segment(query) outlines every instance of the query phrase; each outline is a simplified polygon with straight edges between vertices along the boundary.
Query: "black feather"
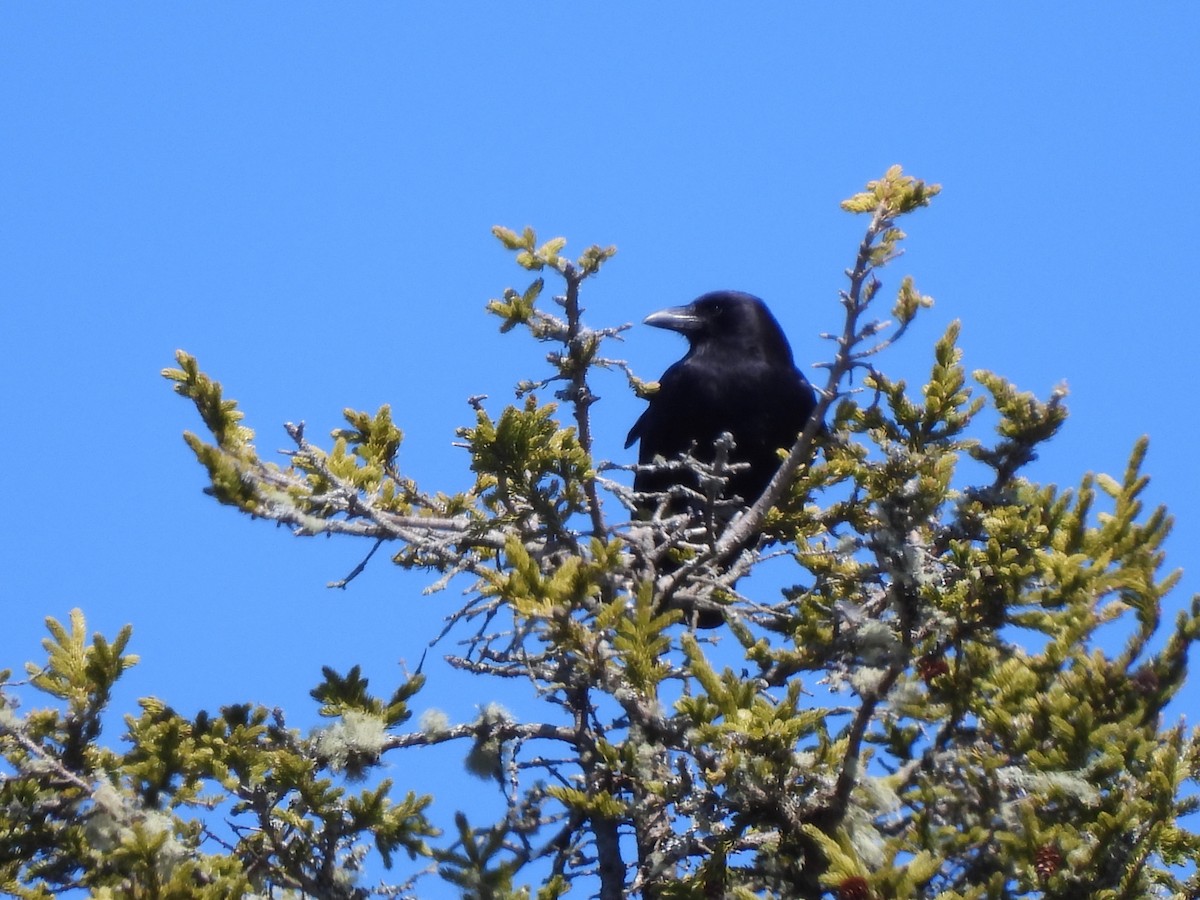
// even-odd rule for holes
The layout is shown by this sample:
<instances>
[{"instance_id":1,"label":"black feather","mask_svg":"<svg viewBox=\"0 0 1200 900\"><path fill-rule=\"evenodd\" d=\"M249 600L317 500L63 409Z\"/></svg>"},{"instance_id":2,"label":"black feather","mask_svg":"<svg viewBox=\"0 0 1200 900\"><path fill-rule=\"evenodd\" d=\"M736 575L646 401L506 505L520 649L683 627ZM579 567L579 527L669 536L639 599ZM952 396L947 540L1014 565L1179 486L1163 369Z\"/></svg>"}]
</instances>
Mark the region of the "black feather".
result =
<instances>
[{"instance_id":1,"label":"black feather","mask_svg":"<svg viewBox=\"0 0 1200 900\"><path fill-rule=\"evenodd\" d=\"M689 340L688 353L661 376L659 389L629 432L625 447L639 441L639 464L645 466L660 458L671 461L690 451L699 460L710 462L714 459L714 442L725 431L732 435L735 445L729 461L748 465L730 477L725 496L736 495L746 507L758 499L780 466L779 449L791 447L817 405L812 386L795 367L788 340L762 300L744 292L720 291L705 294L690 304L657 312L645 319L646 324L679 332ZM635 491L659 494L680 483L698 491L697 476L685 470L639 470L634 481ZM719 615L701 614L699 627L714 627L724 621ZM667 509L672 513L687 511L688 502L674 498Z\"/></svg>"}]
</instances>

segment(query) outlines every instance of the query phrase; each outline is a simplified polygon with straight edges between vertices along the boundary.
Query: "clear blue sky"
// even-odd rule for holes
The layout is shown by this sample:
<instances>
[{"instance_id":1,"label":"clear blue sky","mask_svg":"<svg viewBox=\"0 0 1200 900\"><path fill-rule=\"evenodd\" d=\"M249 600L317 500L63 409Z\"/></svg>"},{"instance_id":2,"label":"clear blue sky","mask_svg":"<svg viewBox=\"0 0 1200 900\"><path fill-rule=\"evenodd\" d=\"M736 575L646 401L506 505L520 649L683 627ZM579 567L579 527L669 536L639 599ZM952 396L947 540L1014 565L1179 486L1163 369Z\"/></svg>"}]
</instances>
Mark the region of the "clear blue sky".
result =
<instances>
[{"instance_id":1,"label":"clear blue sky","mask_svg":"<svg viewBox=\"0 0 1200 900\"><path fill-rule=\"evenodd\" d=\"M497 222L621 250L585 299L592 325L623 323L721 286L757 292L774 307L803 366L829 353L817 334L838 327L837 292L863 226L836 204L893 163L945 187L934 206L908 221L909 251L888 284L910 271L938 304L881 365L918 383L945 323L961 318L967 366L992 368L1042 396L1066 380L1072 417L1031 474L1067 486L1089 469L1119 474L1137 436L1150 433L1151 500L1168 503L1177 520L1169 561L1188 570L1168 613L1200 588L1194 365L1195 192L1200 134L1200 6L1193 4L598 4L8 3L0 7L0 417L0 476L7 505L0 563L0 668L39 656L43 617L80 606L105 634L131 621L143 663L129 674L117 706L154 693L185 713L241 699L285 707L299 727L313 723L308 693L323 666L361 664L380 690L394 685L400 658L414 666L457 596L421 597L421 582L379 559L343 594L323 586L349 572L367 548L349 541L301 539L218 506L200 492L204 476L178 435L199 422L158 373L184 347L242 403L264 452L287 444L280 422L305 419L313 436L339 425L341 408L391 405L407 436L400 462L425 488L463 489L470 478L453 430L471 419L466 397L487 392L498 410L516 379L542 373L542 349L516 334L501 337L482 307L507 286L527 284L488 232ZM596 408L599 455L629 462L623 435L641 406L614 375ZM645 377L655 377L683 348L669 334L635 328L623 352ZM417 699L466 719L490 696L446 678ZM430 761L429 786L480 785ZM1193 683L1178 711L1195 707L1200 687Z\"/></svg>"}]
</instances>

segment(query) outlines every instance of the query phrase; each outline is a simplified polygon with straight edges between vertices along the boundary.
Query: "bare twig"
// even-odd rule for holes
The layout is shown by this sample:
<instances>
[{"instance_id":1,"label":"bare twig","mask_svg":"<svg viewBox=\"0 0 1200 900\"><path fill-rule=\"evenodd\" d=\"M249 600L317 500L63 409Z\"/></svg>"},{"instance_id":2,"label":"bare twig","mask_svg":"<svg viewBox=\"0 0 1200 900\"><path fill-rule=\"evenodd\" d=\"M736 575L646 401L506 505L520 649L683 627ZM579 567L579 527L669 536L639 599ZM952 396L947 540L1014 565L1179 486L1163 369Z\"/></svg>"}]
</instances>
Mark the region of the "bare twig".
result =
<instances>
[{"instance_id":1,"label":"bare twig","mask_svg":"<svg viewBox=\"0 0 1200 900\"><path fill-rule=\"evenodd\" d=\"M376 540L371 549L358 565L344 578L338 581L329 583L327 586L331 588L345 589L348 584L351 581L364 571L366 566L372 557L382 544L384 540L381 538Z\"/></svg>"},{"instance_id":2,"label":"bare twig","mask_svg":"<svg viewBox=\"0 0 1200 900\"><path fill-rule=\"evenodd\" d=\"M579 286L585 276L568 264L563 267L563 275L566 281L565 309L567 314L568 332L566 336L567 351L570 362L570 386L567 395L573 407L580 444L590 460L593 446L590 419L590 407L597 400L587 381L590 359L599 338L582 327L582 311L579 300ZM589 478L584 485L593 532L597 537L606 534L606 528L595 482Z\"/></svg>"}]
</instances>

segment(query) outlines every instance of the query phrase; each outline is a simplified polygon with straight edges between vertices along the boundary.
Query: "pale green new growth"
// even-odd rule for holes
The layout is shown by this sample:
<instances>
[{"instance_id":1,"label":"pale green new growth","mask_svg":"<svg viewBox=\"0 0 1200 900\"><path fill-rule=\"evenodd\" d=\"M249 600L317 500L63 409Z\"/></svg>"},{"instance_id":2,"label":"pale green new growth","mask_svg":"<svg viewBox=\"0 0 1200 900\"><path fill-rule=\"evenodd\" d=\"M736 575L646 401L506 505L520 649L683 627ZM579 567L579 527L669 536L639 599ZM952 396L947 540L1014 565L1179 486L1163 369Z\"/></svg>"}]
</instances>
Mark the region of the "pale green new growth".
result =
<instances>
[{"instance_id":1,"label":"pale green new growth","mask_svg":"<svg viewBox=\"0 0 1200 900\"><path fill-rule=\"evenodd\" d=\"M886 352L933 302L902 277L887 323L875 318L883 270L903 252L900 219L928 205L941 190L893 169L842 204L867 222L837 305L818 417L781 453L782 471L759 501L722 527L728 516L634 518L646 506L592 449L593 382L613 369L641 397L656 388L605 352L626 328L585 325L582 292L616 250L593 245L571 261L564 240L496 227L493 233L533 281L486 305L502 332L527 331L549 369L516 385L517 402L494 411L474 399L474 421L457 432L476 482L460 495L426 491L398 469L401 434L387 405L372 413L351 410L323 447L287 424L294 448L283 465L260 459L236 406L185 352L164 375L194 404L212 441L186 434L218 501L304 534L348 534L388 548L396 565L432 571L434 591L455 582L467 597L448 622L444 662L474 679L481 712L460 723L433 709L410 725L415 697L436 665L378 694L358 667L324 673L312 696L328 723L305 737L288 727L283 711L235 704L187 718L150 696L106 747L99 729L117 679L133 665L127 627L111 643L86 633L82 612L48 624L47 661L21 686L0 675L0 892L39 899L75 888L99 897L418 897L434 877L472 898L926 898L935 899L1200 897L1195 821L1200 740L1163 713L1184 682L1188 652L1200 635L1200 597L1163 622L1177 574L1162 572L1169 514L1144 508L1146 439L1138 442L1121 477L1085 474L1076 489L1036 483L1029 466L1067 420L1063 389L1039 400L991 372L964 369L957 321L933 344L927 380L915 390L885 374ZM450 743L442 751L493 794L440 835L428 819L428 779L414 775L405 752ZM701 638L684 624L679 607L723 610L728 625ZM529 703L509 710L487 702L493 679L530 687ZM788 556L782 592L767 578L743 579L768 554ZM379 886L363 875L368 859L382 861L392 881ZM975 421L986 405L995 412L994 436ZM18 709L25 694L49 706Z\"/></svg>"}]
</instances>

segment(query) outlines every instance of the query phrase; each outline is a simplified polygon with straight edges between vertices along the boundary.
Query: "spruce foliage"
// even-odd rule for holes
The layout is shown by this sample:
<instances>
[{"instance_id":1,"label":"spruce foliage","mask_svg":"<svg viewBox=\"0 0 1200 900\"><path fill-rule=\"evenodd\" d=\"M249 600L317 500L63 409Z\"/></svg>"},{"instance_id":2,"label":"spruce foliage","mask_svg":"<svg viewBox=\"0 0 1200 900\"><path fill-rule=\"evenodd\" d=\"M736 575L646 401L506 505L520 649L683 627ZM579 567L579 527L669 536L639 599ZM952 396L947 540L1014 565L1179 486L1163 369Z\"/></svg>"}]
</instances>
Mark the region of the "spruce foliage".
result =
<instances>
[{"instance_id":1,"label":"spruce foliage","mask_svg":"<svg viewBox=\"0 0 1200 900\"><path fill-rule=\"evenodd\" d=\"M940 190L894 168L842 204L866 223L841 296L843 330L833 335L820 407L762 499L718 532L682 517L637 521L628 479L592 454L593 378L615 369L643 396L655 389L605 350L623 329L584 325L582 291L616 253L594 245L570 260L565 240L497 227L493 232L533 280L487 305L503 332L527 332L548 351L549 373L517 385L518 402L497 411L476 400L474 422L458 432L476 480L470 491L449 495L415 484L396 465L402 437L386 405L374 413L349 410L326 446L287 424L294 448L283 463L262 459L236 405L186 352L164 374L199 413L206 435L185 434L218 501L303 534L348 534L388 549L395 564L470 590L447 626L463 642L448 663L475 676L482 697L493 677L531 684L535 716L486 704L473 722L410 716L423 674L379 694L360 670L327 670L312 695L329 725L306 737L288 726L283 711L236 703L190 718L147 696L113 747L99 740L113 685L135 663L128 626L112 639L88 634L82 612L47 622L46 657L19 682L0 672L0 892L36 899L79 887L98 897L419 896L429 879L443 879L468 897L835 898L1198 897L1196 813L1199 735L1163 718L1185 679L1187 653L1200 631L1200 597L1168 623L1162 620L1175 575L1163 571L1168 512L1142 508L1144 438L1120 477L1086 474L1075 489L1035 483L1025 472L1068 417L1062 390L1038 400L992 372L965 370L954 324L934 345L928 380L916 392L885 374L886 352L931 301L901 278L887 323L878 320L883 270L902 253L901 220L928 205ZM409 790L397 761L415 747L456 746L467 767L504 796L505 814L493 822L456 810L454 831L440 834L427 817L437 797ZM729 623L714 640L688 630L670 601L724 609ZM768 556L789 556L791 585L771 596L742 579ZM362 875L372 857L397 878L378 885ZM727 551L761 532L759 545L730 564ZM717 459L704 472L718 488L728 473ZM986 408L997 424L990 434L975 421ZM677 562L657 569L666 545Z\"/></svg>"}]
</instances>

